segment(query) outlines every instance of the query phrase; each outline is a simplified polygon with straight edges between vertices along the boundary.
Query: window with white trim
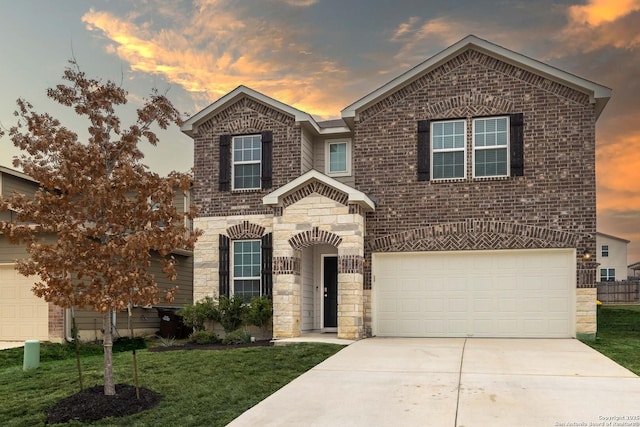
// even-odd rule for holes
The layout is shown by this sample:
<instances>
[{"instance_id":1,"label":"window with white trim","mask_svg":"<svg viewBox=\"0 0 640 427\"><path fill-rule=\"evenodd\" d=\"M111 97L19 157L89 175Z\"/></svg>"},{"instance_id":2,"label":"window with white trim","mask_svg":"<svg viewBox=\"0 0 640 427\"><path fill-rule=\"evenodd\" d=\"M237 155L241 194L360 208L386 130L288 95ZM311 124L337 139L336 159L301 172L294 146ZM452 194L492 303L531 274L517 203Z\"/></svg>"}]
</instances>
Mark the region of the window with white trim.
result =
<instances>
[{"instance_id":1,"label":"window with white trim","mask_svg":"<svg viewBox=\"0 0 640 427\"><path fill-rule=\"evenodd\" d=\"M609 255L609 246L607 245L602 245L601 252L601 256L604 257L608 257Z\"/></svg>"},{"instance_id":2,"label":"window with white trim","mask_svg":"<svg viewBox=\"0 0 640 427\"><path fill-rule=\"evenodd\" d=\"M433 180L444 179L456 179L465 178L466 140L466 120L454 120L452 121L444 121L432 122L431 135L431 147L432 151L431 160L431 171Z\"/></svg>"},{"instance_id":3,"label":"window with white trim","mask_svg":"<svg viewBox=\"0 0 640 427\"><path fill-rule=\"evenodd\" d=\"M611 281L615 281L615 269L613 268L604 268L600 269L600 281L602 282Z\"/></svg>"},{"instance_id":4,"label":"window with white trim","mask_svg":"<svg viewBox=\"0 0 640 427\"><path fill-rule=\"evenodd\" d=\"M232 270L233 274L233 281L232 294L242 298L248 302L255 296L261 296L261 240L239 240L233 242L233 259L232 257L233 266Z\"/></svg>"},{"instance_id":5,"label":"window with white trim","mask_svg":"<svg viewBox=\"0 0 640 427\"><path fill-rule=\"evenodd\" d=\"M474 177L503 177L509 175L509 117L473 118L473 169Z\"/></svg>"},{"instance_id":6,"label":"window with white trim","mask_svg":"<svg viewBox=\"0 0 640 427\"><path fill-rule=\"evenodd\" d=\"M347 176L351 175L351 140L327 140L325 148L325 173L329 176Z\"/></svg>"},{"instance_id":7,"label":"window with white trim","mask_svg":"<svg viewBox=\"0 0 640 427\"><path fill-rule=\"evenodd\" d=\"M262 146L261 135L252 135L234 136L232 139L232 160L233 164L232 171L232 175L233 189L261 189L261 168Z\"/></svg>"}]
</instances>

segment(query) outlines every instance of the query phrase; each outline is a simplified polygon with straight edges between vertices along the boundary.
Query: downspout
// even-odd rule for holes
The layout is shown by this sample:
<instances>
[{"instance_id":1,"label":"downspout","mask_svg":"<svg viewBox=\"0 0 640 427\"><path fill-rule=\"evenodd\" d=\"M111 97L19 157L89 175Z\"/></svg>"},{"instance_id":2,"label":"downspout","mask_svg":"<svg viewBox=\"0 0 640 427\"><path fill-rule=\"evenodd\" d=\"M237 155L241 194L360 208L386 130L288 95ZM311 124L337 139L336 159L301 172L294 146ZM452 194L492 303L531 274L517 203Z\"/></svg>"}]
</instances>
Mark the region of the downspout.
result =
<instances>
[{"instance_id":1,"label":"downspout","mask_svg":"<svg viewBox=\"0 0 640 427\"><path fill-rule=\"evenodd\" d=\"M66 309L64 309L63 314L63 327L64 331L63 335L65 342L69 343L73 343L73 338L71 330L72 329L71 324L71 318L72 316L70 307Z\"/></svg>"}]
</instances>

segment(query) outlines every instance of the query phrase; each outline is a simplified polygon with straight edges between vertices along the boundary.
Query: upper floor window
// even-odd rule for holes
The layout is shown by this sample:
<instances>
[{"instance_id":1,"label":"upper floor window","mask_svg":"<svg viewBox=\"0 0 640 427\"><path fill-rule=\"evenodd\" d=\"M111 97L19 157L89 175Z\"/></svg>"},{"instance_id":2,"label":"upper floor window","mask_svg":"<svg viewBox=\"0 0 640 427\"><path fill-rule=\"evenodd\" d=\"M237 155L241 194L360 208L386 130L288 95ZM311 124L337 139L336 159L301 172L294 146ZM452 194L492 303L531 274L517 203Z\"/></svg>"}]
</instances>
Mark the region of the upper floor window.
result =
<instances>
[{"instance_id":1,"label":"upper floor window","mask_svg":"<svg viewBox=\"0 0 640 427\"><path fill-rule=\"evenodd\" d=\"M452 179L465 177L466 137L466 122L463 120L432 122L432 162L431 166L432 174L432 179Z\"/></svg>"},{"instance_id":2,"label":"upper floor window","mask_svg":"<svg viewBox=\"0 0 640 427\"><path fill-rule=\"evenodd\" d=\"M417 181L442 180L462 180L468 178L467 169L468 161L472 166L471 178L504 177L524 176L524 116L521 112L502 116L446 120L419 120L417 138Z\"/></svg>"},{"instance_id":3,"label":"upper floor window","mask_svg":"<svg viewBox=\"0 0 640 427\"><path fill-rule=\"evenodd\" d=\"M261 168L262 146L261 135L246 135L242 136L234 136L232 144L233 166L232 170L233 176L233 189L257 189L261 188Z\"/></svg>"},{"instance_id":4,"label":"upper floor window","mask_svg":"<svg viewBox=\"0 0 640 427\"><path fill-rule=\"evenodd\" d=\"M326 142L325 155L325 173L330 176L346 176L351 175L351 140L330 140Z\"/></svg>"},{"instance_id":5,"label":"upper floor window","mask_svg":"<svg viewBox=\"0 0 640 427\"><path fill-rule=\"evenodd\" d=\"M244 190L252 190L267 189L272 187L272 161L273 133L269 131L264 131L259 134L233 136L228 134L220 134L219 191Z\"/></svg>"},{"instance_id":6,"label":"upper floor window","mask_svg":"<svg viewBox=\"0 0 640 427\"><path fill-rule=\"evenodd\" d=\"M474 177L491 177L508 176L508 171L509 125L509 121L508 117L500 117L496 118L481 118L473 120L473 146L474 168Z\"/></svg>"},{"instance_id":7,"label":"upper floor window","mask_svg":"<svg viewBox=\"0 0 640 427\"><path fill-rule=\"evenodd\" d=\"M608 257L609 255L609 249L608 245L602 245L601 252L601 256L604 257Z\"/></svg>"}]
</instances>

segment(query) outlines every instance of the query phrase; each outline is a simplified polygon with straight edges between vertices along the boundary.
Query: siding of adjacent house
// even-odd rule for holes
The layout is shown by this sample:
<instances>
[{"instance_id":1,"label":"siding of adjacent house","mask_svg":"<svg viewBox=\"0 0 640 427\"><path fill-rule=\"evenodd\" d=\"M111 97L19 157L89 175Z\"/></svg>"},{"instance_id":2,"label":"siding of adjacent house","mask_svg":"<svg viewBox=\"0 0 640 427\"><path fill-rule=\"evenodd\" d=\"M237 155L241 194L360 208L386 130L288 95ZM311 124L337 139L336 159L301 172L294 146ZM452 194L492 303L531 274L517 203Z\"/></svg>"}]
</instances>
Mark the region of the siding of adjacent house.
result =
<instances>
[{"instance_id":1,"label":"siding of adjacent house","mask_svg":"<svg viewBox=\"0 0 640 427\"><path fill-rule=\"evenodd\" d=\"M587 95L537 76L470 49L360 113L355 120L354 145L354 167L356 187L377 200L376 211L367 214L367 233L365 245L374 250L406 251L415 248L416 241L389 247L379 245L385 237L404 232L411 233L427 227L456 222L469 225L474 219L484 227L509 227L515 225L526 225L548 230L560 230L580 235L577 247L595 251L595 110ZM472 161L467 161L466 179L455 181L417 181L417 121L511 114L524 113L524 176L488 179L472 179ZM461 231L455 238L434 239L419 250L517 249L529 244L535 247L553 247L558 244L541 238L531 238L528 244L516 236L500 238L489 235L464 233L465 225L460 225ZM468 131L467 148L472 143Z\"/></svg>"},{"instance_id":2,"label":"siding of adjacent house","mask_svg":"<svg viewBox=\"0 0 640 427\"><path fill-rule=\"evenodd\" d=\"M178 290L175 295L174 301L169 303L162 301L156 306L177 308L193 302L193 260L192 256L174 255L176 260L177 280L170 282L162 272L162 267L156 255L149 270L154 274L161 290L167 290L177 286ZM150 331L159 329L160 320L156 309L137 307L132 310L131 320L126 312L118 313L116 326L120 335L127 335L129 319L134 329ZM1 181L0 186L3 197L9 197L16 191L32 197L37 189L37 183L8 173L2 172L0 176ZM76 310L76 322L83 339L95 339L99 337L96 333L102 329L102 315L86 308L85 310ZM11 263L28 256L25 245L13 245L0 236L0 263ZM190 203L188 194L176 189L174 203L179 213L184 213ZM63 330L62 315L50 315L50 330ZM15 213L9 212L0 212L0 221L10 221L15 219ZM55 234L39 237L48 242L54 242ZM54 308L61 312L60 308Z\"/></svg>"},{"instance_id":3,"label":"siding of adjacent house","mask_svg":"<svg viewBox=\"0 0 640 427\"><path fill-rule=\"evenodd\" d=\"M130 318L127 311L117 313L116 320L116 328L120 336L128 336L129 322L134 330L144 330L148 332L160 329L160 320L156 307L173 308L179 308L192 302L193 288L193 257L174 255L177 261L176 267L177 277L175 281L169 281L162 272L161 264L155 254L150 270L155 277L161 291L166 291L174 287L178 286L174 301L170 302L162 301L153 308L134 307ZM102 314L88 309L76 310L76 323L81 335L84 339L96 339L95 331L99 332L102 328Z\"/></svg>"}]
</instances>

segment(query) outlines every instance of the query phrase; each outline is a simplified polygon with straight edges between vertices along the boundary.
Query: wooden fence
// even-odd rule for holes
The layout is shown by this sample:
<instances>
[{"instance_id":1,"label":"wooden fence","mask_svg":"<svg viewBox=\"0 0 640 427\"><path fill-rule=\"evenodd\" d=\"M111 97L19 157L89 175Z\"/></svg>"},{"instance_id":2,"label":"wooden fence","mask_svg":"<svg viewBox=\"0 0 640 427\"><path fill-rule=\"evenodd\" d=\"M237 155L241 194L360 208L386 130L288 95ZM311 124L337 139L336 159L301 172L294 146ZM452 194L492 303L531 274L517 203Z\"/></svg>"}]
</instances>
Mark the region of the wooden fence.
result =
<instances>
[{"instance_id":1,"label":"wooden fence","mask_svg":"<svg viewBox=\"0 0 640 427\"><path fill-rule=\"evenodd\" d=\"M604 282L597 283L597 299L603 303L636 303L640 302L640 281L636 280L628 281Z\"/></svg>"}]
</instances>

